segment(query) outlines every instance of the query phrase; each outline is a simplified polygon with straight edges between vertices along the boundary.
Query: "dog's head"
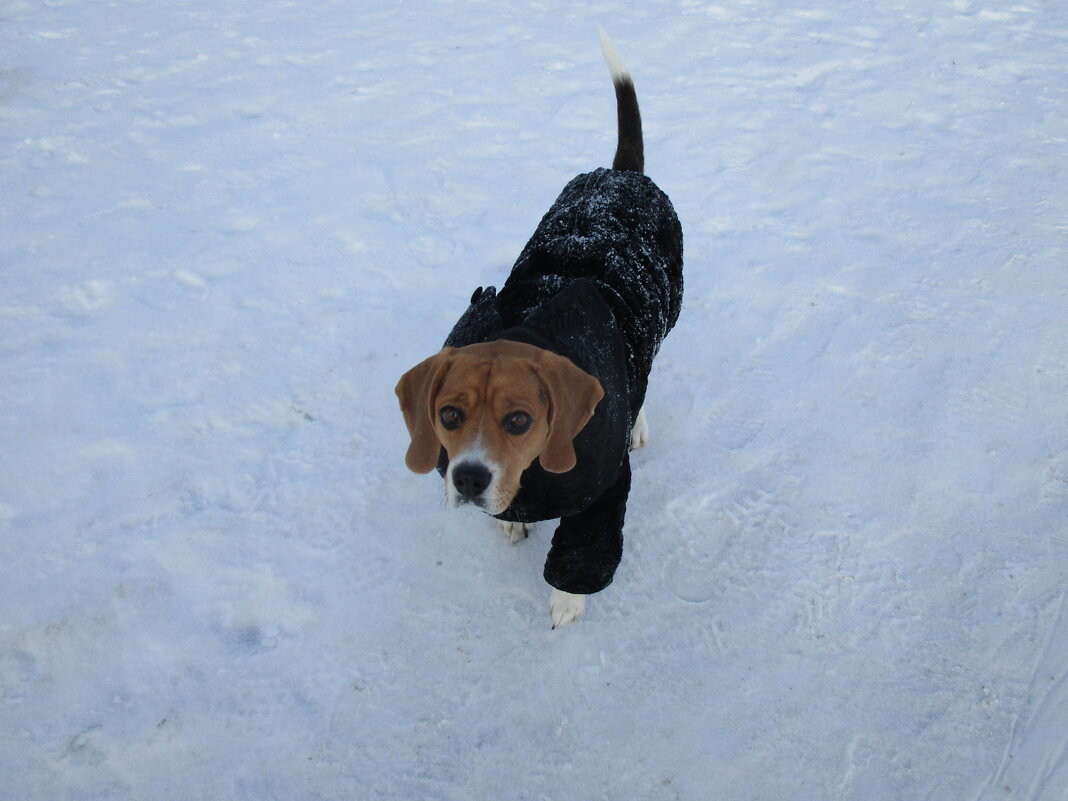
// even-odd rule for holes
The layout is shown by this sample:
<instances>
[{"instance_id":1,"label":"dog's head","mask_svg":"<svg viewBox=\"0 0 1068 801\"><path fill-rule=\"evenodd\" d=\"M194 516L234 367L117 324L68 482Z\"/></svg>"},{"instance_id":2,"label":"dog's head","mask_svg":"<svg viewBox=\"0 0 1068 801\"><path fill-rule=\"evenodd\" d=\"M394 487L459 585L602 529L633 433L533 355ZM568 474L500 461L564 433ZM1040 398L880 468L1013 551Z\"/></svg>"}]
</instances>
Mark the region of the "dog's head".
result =
<instances>
[{"instance_id":1,"label":"dog's head","mask_svg":"<svg viewBox=\"0 0 1068 801\"><path fill-rule=\"evenodd\" d=\"M446 348L412 368L398 381L396 392L411 439L405 464L416 473L430 472L437 464L441 446L448 452L449 466L445 476L446 492L450 507L473 502L494 516L506 510L519 490L520 474L538 458L544 470L558 474L574 469L577 460L572 441L587 423L604 393L599 382L564 357L530 345L503 340L457 348Z\"/></svg>"}]
</instances>

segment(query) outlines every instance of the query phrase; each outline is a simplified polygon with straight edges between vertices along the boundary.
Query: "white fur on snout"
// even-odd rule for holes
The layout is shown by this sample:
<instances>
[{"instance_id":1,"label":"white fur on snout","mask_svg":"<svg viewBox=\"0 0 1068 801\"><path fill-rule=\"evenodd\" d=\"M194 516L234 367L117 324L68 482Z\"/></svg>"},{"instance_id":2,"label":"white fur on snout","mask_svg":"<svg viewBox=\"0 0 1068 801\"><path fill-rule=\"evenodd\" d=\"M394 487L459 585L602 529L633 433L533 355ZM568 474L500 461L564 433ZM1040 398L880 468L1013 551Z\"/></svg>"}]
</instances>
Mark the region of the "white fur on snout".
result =
<instances>
[{"instance_id":1,"label":"white fur on snout","mask_svg":"<svg viewBox=\"0 0 1068 801\"><path fill-rule=\"evenodd\" d=\"M498 464L489 458L481 448L476 447L463 451L450 461L445 476L446 499L450 508L455 508L468 503L473 503L490 514L498 514L505 509L500 503L499 492L501 470ZM456 487L453 478L454 468L466 465L478 466L486 469L490 475L490 482L480 496L471 500L464 498Z\"/></svg>"}]
</instances>

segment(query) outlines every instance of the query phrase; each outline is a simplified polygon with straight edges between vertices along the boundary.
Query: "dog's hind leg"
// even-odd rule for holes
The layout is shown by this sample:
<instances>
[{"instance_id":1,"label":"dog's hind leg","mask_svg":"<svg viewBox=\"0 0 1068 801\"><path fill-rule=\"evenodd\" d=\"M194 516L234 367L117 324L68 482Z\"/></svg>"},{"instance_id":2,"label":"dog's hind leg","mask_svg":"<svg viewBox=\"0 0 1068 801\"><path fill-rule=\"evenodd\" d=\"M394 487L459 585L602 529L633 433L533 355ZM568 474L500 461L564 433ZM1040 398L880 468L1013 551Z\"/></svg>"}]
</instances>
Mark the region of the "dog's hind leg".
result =
<instances>
[{"instance_id":1,"label":"dog's hind leg","mask_svg":"<svg viewBox=\"0 0 1068 801\"><path fill-rule=\"evenodd\" d=\"M649 435L649 428L644 410L642 406L633 424L631 432L629 450L633 451L643 447L647 443Z\"/></svg>"}]
</instances>

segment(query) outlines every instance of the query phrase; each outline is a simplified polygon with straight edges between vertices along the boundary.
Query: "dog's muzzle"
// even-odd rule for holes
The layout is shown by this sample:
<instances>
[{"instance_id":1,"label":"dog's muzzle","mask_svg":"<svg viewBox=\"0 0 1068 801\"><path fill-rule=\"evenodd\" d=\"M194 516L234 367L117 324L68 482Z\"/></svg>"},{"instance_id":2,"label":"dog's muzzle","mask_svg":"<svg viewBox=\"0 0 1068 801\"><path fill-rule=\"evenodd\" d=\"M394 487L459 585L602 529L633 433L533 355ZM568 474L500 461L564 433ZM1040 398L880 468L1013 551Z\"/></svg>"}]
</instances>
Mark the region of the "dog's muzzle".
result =
<instances>
[{"instance_id":1,"label":"dog's muzzle","mask_svg":"<svg viewBox=\"0 0 1068 801\"><path fill-rule=\"evenodd\" d=\"M466 462L456 466L452 471L452 483L462 503L476 503L480 505L483 503L483 494L492 482L492 474L483 464Z\"/></svg>"}]
</instances>

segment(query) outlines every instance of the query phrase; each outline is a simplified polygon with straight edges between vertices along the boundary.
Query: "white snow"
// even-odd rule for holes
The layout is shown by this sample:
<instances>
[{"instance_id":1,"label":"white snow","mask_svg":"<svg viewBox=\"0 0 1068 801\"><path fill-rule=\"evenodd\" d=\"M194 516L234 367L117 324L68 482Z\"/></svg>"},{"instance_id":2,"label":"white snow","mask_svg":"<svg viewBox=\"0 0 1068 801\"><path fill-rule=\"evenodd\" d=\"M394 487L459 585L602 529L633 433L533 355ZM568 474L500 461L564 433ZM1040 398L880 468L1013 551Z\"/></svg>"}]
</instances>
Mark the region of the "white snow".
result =
<instances>
[{"instance_id":1,"label":"white snow","mask_svg":"<svg viewBox=\"0 0 1068 801\"><path fill-rule=\"evenodd\" d=\"M1058 2L970 0L875 3L729 0L634 4L251 0L99 3L11 0L0 30L0 798L37 799L932 799L1064 801L1068 790L1068 21ZM648 394L649 444L635 456L622 568L576 624L552 632L541 568L553 527L544 523L513 548L490 518L444 508L441 479L404 470L405 430L392 390L402 372L437 349L477 285L500 284L539 219L571 176L608 163L615 148L614 97L596 40L599 24L609 32L633 73L645 123L647 173L672 197L687 236L684 314L659 355Z\"/></svg>"}]
</instances>

